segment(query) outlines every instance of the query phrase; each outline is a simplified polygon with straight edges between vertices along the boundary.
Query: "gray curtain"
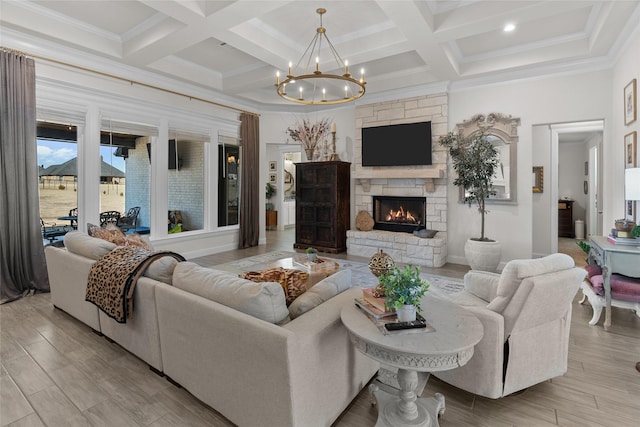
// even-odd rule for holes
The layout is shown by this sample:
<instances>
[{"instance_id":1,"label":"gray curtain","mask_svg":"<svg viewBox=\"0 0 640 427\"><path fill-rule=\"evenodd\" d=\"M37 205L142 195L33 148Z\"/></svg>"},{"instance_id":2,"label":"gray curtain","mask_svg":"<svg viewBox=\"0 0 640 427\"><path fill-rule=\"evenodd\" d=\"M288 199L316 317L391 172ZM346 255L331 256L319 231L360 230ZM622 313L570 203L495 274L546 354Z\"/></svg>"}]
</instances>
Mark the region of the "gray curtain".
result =
<instances>
[{"instance_id":1,"label":"gray curtain","mask_svg":"<svg viewBox=\"0 0 640 427\"><path fill-rule=\"evenodd\" d=\"M239 248L242 249L258 245L259 237L259 153L259 118L257 115L242 113L240 117L241 121L242 155L241 195L240 199L239 236Z\"/></svg>"},{"instance_id":2,"label":"gray curtain","mask_svg":"<svg viewBox=\"0 0 640 427\"><path fill-rule=\"evenodd\" d=\"M49 292L49 286L39 216L38 171L36 146L35 65L33 60L20 53L0 47L0 219L0 303L16 300L32 291Z\"/></svg>"}]
</instances>

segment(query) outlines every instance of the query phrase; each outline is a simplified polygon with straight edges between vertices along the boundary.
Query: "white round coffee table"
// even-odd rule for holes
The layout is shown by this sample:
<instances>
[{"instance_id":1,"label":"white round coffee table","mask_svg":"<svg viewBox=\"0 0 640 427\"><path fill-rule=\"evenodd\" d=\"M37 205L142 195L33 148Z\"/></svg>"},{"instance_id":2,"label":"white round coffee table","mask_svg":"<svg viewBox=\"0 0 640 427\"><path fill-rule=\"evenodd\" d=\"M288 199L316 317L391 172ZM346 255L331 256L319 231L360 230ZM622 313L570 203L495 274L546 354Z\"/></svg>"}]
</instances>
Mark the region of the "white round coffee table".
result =
<instances>
[{"instance_id":1,"label":"white round coffee table","mask_svg":"<svg viewBox=\"0 0 640 427\"><path fill-rule=\"evenodd\" d=\"M381 388L374 384L369 387L377 402L379 410L377 426L390 426L394 427L439 426L438 416L445 411L444 396L439 393L430 398L418 398L416 391L419 381L419 372L432 372L452 369L466 364L473 355L474 347L483 337L483 328L481 322L471 312L443 299L427 294L422 301L423 315L427 321L435 330L430 332L394 333L385 336L365 314L353 304L348 304L341 310L341 318L350 335L351 341L359 351L381 363L398 369L397 378L400 390L390 394L387 387Z\"/></svg>"}]
</instances>

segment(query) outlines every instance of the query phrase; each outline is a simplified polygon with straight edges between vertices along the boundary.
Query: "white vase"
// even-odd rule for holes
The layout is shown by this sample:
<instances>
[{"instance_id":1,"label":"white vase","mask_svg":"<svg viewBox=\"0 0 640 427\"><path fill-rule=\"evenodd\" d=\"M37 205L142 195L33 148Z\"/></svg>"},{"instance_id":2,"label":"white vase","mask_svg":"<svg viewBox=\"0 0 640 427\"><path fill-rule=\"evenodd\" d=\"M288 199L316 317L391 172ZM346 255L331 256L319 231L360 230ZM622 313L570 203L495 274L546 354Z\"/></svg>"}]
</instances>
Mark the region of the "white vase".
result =
<instances>
[{"instance_id":1,"label":"white vase","mask_svg":"<svg viewBox=\"0 0 640 427\"><path fill-rule=\"evenodd\" d=\"M317 253L307 253L307 257L309 262L315 262L317 259Z\"/></svg>"},{"instance_id":2,"label":"white vase","mask_svg":"<svg viewBox=\"0 0 640 427\"><path fill-rule=\"evenodd\" d=\"M417 308L413 305L404 305L396 310L396 314L398 321L403 322L411 322L416 320Z\"/></svg>"},{"instance_id":3,"label":"white vase","mask_svg":"<svg viewBox=\"0 0 640 427\"><path fill-rule=\"evenodd\" d=\"M464 247L465 255L471 269L476 270L492 272L495 272L500 262L501 256L501 243L497 241L481 241L468 239Z\"/></svg>"}]
</instances>

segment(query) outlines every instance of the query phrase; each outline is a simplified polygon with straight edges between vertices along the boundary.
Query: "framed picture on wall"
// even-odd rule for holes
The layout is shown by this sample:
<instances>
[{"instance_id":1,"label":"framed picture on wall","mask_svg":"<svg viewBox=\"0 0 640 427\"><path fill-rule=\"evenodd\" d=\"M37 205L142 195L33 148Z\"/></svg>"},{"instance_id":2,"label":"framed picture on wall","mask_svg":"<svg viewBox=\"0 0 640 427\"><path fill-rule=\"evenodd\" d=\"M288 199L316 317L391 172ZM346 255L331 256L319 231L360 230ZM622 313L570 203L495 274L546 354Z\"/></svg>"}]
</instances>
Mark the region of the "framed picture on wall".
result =
<instances>
[{"instance_id":1,"label":"framed picture on wall","mask_svg":"<svg viewBox=\"0 0 640 427\"><path fill-rule=\"evenodd\" d=\"M277 162L275 161L270 161L269 164L269 171L271 172L275 172L277 169Z\"/></svg>"},{"instance_id":2,"label":"framed picture on wall","mask_svg":"<svg viewBox=\"0 0 640 427\"><path fill-rule=\"evenodd\" d=\"M624 136L625 148L625 168L631 168L636 167L637 163L637 132L635 131L628 134Z\"/></svg>"},{"instance_id":3,"label":"framed picture on wall","mask_svg":"<svg viewBox=\"0 0 640 427\"><path fill-rule=\"evenodd\" d=\"M625 168L633 168L638 165L637 142L637 132L634 131L624 136L625 142ZM625 219L636 221L636 216L637 202L629 200L630 201L625 201Z\"/></svg>"},{"instance_id":4,"label":"framed picture on wall","mask_svg":"<svg viewBox=\"0 0 640 427\"><path fill-rule=\"evenodd\" d=\"M637 116L637 106L636 83L636 79L634 79L624 88L624 105L625 125L628 125L636 120Z\"/></svg>"},{"instance_id":5,"label":"framed picture on wall","mask_svg":"<svg viewBox=\"0 0 640 427\"><path fill-rule=\"evenodd\" d=\"M269 183L274 184L276 184L277 180L277 175L274 173L270 174L269 175Z\"/></svg>"}]
</instances>

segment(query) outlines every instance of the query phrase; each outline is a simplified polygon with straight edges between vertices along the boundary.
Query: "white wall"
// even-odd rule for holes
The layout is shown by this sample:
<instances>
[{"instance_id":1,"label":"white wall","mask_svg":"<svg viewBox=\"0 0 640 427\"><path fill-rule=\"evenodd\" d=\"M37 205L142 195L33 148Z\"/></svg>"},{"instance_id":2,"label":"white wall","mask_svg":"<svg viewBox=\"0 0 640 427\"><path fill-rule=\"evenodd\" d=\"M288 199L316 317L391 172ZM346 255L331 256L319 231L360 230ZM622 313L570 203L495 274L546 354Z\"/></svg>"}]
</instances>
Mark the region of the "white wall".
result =
<instances>
[{"instance_id":1,"label":"white wall","mask_svg":"<svg viewBox=\"0 0 640 427\"><path fill-rule=\"evenodd\" d=\"M521 118L521 125L518 129L519 136L517 162L517 203L513 205L499 204L488 205L489 212L486 218L486 232L489 237L502 242L502 263L512 259L532 257L533 249L533 217L531 181L534 150L538 150L540 143L545 150L546 143L537 139L534 147L533 126L538 124L572 122L601 119L608 123L611 119L610 90L612 78L610 71L605 70L575 75L513 82L471 89L452 90L449 99L449 127L452 131L456 124L470 118L475 114L497 112ZM465 264L464 246L466 239L480 232L480 218L476 209L470 208L449 197L449 222L448 258L449 262ZM450 182L449 195L457 191ZM605 126L605 142L609 137L609 129ZM545 175L545 186L548 181Z\"/></svg>"},{"instance_id":2,"label":"white wall","mask_svg":"<svg viewBox=\"0 0 640 427\"><path fill-rule=\"evenodd\" d=\"M624 125L623 90L634 78L637 82L637 106L640 107L640 63L640 26L633 36L629 38L628 43L613 70L613 79L611 99L613 114L611 140L605 139L604 145L610 147L604 150L605 186L603 193L604 199L604 209L605 213L603 227L605 232L611 229L615 219L624 218L624 136L629 133L635 131L640 135L640 111L637 115L638 119L629 125ZM635 162L640 168L640 157ZM640 221L637 214L636 220Z\"/></svg>"},{"instance_id":3,"label":"white wall","mask_svg":"<svg viewBox=\"0 0 640 427\"><path fill-rule=\"evenodd\" d=\"M543 166L543 193L532 193L532 230L536 230L532 235L532 257L540 257L548 254L550 246L551 226L551 215L556 213L553 208L550 186L550 170L551 156L550 152L551 146L550 142L551 138L551 133L548 125L536 125L532 127L532 160L533 166Z\"/></svg>"},{"instance_id":4,"label":"white wall","mask_svg":"<svg viewBox=\"0 0 640 427\"><path fill-rule=\"evenodd\" d=\"M269 177L268 165L269 161L277 161L277 177L278 181L276 185L278 194L272 198L274 209L283 212L282 192L284 175L282 169L283 165L281 155L282 151L301 151L302 162L307 162L306 156L299 143L289 139L286 129L293 126L298 122L306 118L312 122L328 117L330 123L336 122L336 152L343 161L352 162L355 127L355 105L351 104L349 106L323 111L315 111L305 112L305 107L300 107L299 113L283 112L262 112L260 119L260 132L261 144L265 150L264 159L261 163L261 188L264 188ZM282 230L284 226L281 220L281 213L278 213L278 229ZM352 202L354 181L352 178L351 183ZM351 211L352 225L356 214ZM265 213L260 213L262 219ZM264 193L260 196L264 199Z\"/></svg>"}]
</instances>

